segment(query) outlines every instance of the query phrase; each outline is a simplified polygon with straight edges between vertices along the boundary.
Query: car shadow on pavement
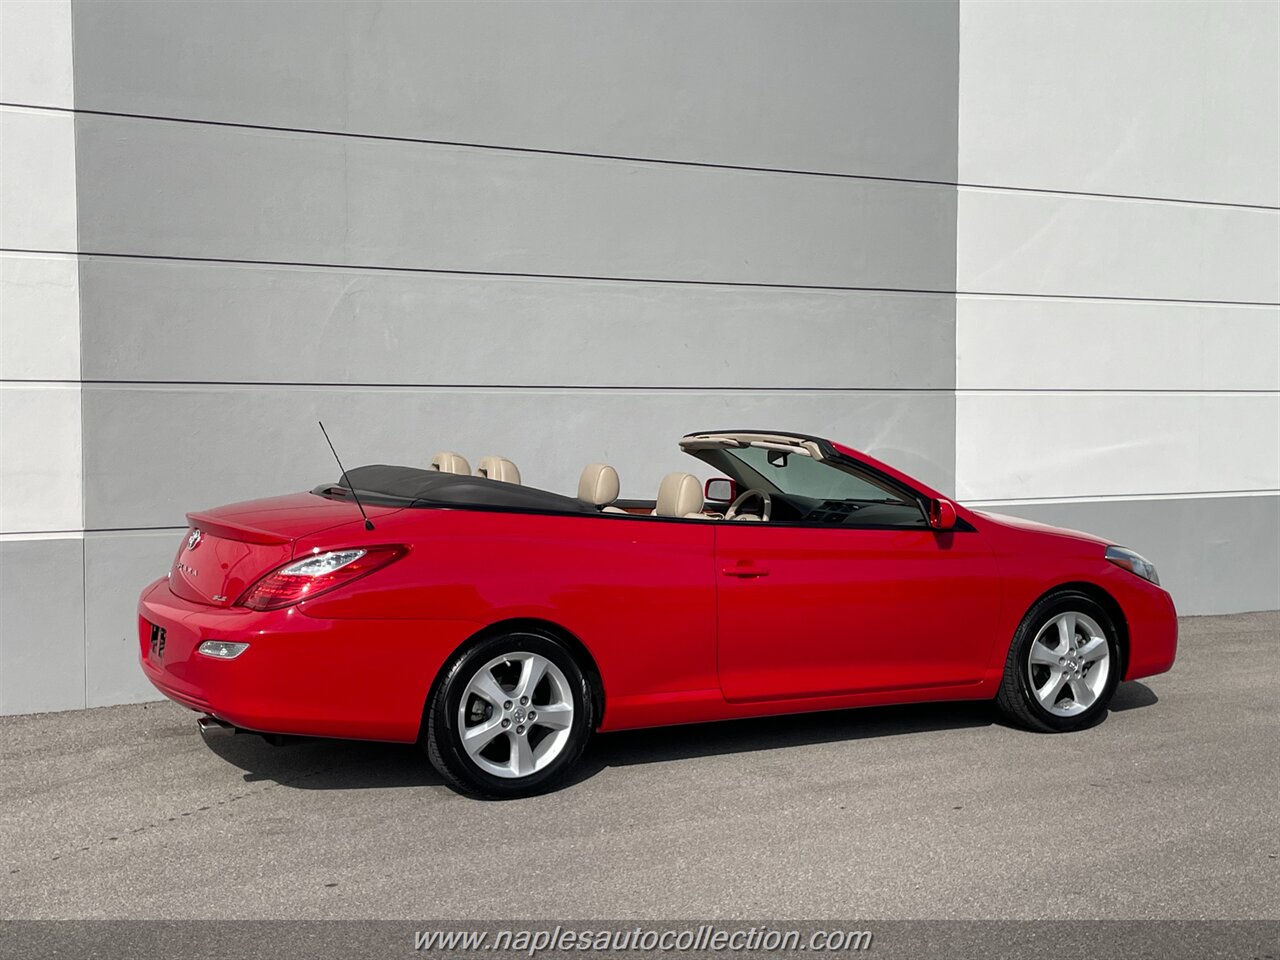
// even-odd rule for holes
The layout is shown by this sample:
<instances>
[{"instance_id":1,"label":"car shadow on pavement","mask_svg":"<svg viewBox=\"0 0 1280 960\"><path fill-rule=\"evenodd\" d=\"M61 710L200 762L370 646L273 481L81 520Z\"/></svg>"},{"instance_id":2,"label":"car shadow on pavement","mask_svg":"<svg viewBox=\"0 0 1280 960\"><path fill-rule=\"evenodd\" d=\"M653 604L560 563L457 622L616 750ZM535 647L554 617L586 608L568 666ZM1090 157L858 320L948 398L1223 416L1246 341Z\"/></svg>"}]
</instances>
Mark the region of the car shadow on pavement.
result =
<instances>
[{"instance_id":1,"label":"car shadow on pavement","mask_svg":"<svg viewBox=\"0 0 1280 960\"><path fill-rule=\"evenodd\" d=\"M837 742L989 726L1000 722L993 705L986 702L950 702L821 712L601 734L594 737L565 786L583 782L608 768ZM244 771L244 782L273 781L281 785L308 790L356 790L444 785L417 745L300 738L290 738L277 746L256 735L234 735L206 740L208 749L229 764ZM1120 683L1111 705L1111 712L1121 712L1157 704L1157 695L1141 682Z\"/></svg>"},{"instance_id":2,"label":"car shadow on pavement","mask_svg":"<svg viewBox=\"0 0 1280 960\"><path fill-rule=\"evenodd\" d=\"M283 786L314 790L358 790L442 785L443 781L431 765L423 751L417 745L306 738L289 738L279 745L273 745L260 736L246 734L208 739L205 745L224 761L244 771L244 782L273 781Z\"/></svg>"},{"instance_id":3,"label":"car shadow on pavement","mask_svg":"<svg viewBox=\"0 0 1280 960\"><path fill-rule=\"evenodd\" d=\"M1158 696L1146 685L1137 681L1119 683L1109 707L1109 712L1121 712L1151 706L1159 702Z\"/></svg>"}]
</instances>

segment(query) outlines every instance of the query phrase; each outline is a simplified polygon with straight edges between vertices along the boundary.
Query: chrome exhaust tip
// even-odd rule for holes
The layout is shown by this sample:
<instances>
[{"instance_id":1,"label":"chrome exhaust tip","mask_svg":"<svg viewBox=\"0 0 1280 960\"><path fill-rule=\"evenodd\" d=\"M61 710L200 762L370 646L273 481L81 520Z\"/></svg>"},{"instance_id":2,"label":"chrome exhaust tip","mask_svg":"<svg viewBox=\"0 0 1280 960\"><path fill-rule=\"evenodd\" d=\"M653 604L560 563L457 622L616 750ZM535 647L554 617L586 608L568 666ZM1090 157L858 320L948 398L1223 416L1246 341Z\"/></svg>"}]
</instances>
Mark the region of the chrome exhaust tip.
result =
<instances>
[{"instance_id":1,"label":"chrome exhaust tip","mask_svg":"<svg viewBox=\"0 0 1280 960\"><path fill-rule=\"evenodd\" d=\"M206 715L198 718L197 725L202 736L206 738L230 736L240 732L237 728L213 716Z\"/></svg>"}]
</instances>

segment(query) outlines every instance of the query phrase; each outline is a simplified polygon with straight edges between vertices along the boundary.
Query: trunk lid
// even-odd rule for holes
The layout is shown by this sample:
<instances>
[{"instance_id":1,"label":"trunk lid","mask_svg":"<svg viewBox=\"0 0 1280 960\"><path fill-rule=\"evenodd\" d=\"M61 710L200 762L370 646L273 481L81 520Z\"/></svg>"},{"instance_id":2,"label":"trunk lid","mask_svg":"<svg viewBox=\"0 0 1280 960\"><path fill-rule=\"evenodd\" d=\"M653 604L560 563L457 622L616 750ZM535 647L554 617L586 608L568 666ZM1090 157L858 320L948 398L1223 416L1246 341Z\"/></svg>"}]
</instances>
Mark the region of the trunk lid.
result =
<instances>
[{"instance_id":1,"label":"trunk lid","mask_svg":"<svg viewBox=\"0 0 1280 960\"><path fill-rule=\"evenodd\" d=\"M169 574L169 589L178 597L199 603L223 607L233 605L245 589L266 573L291 559L298 538L350 523L357 524L353 529L363 533L359 512L351 501L331 500L310 492L238 503L188 514L190 528L185 532ZM400 508L367 507L372 519L398 512Z\"/></svg>"}]
</instances>

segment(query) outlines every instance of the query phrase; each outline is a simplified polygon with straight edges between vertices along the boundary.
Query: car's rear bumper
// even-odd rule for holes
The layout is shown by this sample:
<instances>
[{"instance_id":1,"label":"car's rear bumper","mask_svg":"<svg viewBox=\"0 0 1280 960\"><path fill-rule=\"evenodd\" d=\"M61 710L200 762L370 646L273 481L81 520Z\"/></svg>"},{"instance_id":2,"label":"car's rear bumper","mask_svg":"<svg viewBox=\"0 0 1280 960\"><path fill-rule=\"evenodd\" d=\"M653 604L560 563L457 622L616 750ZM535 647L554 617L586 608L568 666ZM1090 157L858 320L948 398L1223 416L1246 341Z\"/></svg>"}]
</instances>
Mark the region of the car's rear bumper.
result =
<instances>
[{"instance_id":1,"label":"car's rear bumper","mask_svg":"<svg viewBox=\"0 0 1280 960\"><path fill-rule=\"evenodd\" d=\"M206 606L174 596L163 578L146 587L138 601L140 661L144 674L161 693L178 703L249 731L409 742L417 738L428 689L445 658L478 628L466 621L321 619L309 616L299 607L267 612ZM199 644L212 639L248 643L250 648L233 660L221 660L196 652ZM164 631L163 650L152 648L152 623Z\"/></svg>"}]
</instances>

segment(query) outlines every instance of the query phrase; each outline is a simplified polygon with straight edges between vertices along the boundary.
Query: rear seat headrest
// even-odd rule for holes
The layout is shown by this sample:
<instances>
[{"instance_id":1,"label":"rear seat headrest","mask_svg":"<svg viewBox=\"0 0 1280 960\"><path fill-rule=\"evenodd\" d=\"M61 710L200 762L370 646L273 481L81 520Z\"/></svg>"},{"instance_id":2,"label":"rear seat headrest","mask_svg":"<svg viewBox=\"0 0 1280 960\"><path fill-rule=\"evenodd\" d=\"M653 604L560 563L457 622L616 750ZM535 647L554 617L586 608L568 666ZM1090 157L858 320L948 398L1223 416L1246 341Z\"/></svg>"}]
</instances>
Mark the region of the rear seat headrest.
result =
<instances>
[{"instance_id":1,"label":"rear seat headrest","mask_svg":"<svg viewBox=\"0 0 1280 960\"><path fill-rule=\"evenodd\" d=\"M471 470L468 461L460 455L454 452L444 451L437 454L432 458L430 468L441 472L459 475L471 475Z\"/></svg>"},{"instance_id":2,"label":"rear seat headrest","mask_svg":"<svg viewBox=\"0 0 1280 960\"><path fill-rule=\"evenodd\" d=\"M578 499L583 502L597 506L603 506L613 503L618 497L620 486L618 474L614 468L606 464L593 463L587 465L581 473L578 489Z\"/></svg>"},{"instance_id":3,"label":"rear seat headrest","mask_svg":"<svg viewBox=\"0 0 1280 960\"><path fill-rule=\"evenodd\" d=\"M497 456L485 456L480 459L477 468L477 475L492 480L520 485L521 477L518 468L511 460Z\"/></svg>"}]
</instances>

